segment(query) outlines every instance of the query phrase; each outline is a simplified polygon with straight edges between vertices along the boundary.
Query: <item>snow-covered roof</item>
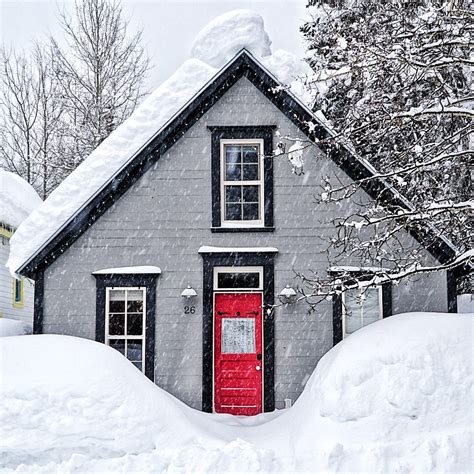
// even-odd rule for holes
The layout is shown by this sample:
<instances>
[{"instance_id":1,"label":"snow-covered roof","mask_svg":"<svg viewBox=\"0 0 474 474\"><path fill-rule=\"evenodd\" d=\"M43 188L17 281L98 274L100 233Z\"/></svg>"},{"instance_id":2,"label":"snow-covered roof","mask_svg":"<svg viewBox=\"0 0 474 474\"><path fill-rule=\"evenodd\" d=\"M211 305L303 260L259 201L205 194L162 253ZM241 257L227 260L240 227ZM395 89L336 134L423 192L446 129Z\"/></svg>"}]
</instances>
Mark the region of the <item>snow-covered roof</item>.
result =
<instances>
[{"instance_id":1,"label":"snow-covered roof","mask_svg":"<svg viewBox=\"0 0 474 474\"><path fill-rule=\"evenodd\" d=\"M19 176L11 172L6 171L0 168L0 223L16 228L27 218L30 213L34 210L43 202L32 186Z\"/></svg>"},{"instance_id":2,"label":"snow-covered roof","mask_svg":"<svg viewBox=\"0 0 474 474\"><path fill-rule=\"evenodd\" d=\"M207 246L201 246L198 251L198 253L259 253L278 253L278 249L274 247L229 247Z\"/></svg>"},{"instance_id":3,"label":"snow-covered roof","mask_svg":"<svg viewBox=\"0 0 474 474\"><path fill-rule=\"evenodd\" d=\"M131 266L129 267L125 267L109 268L98 270L91 273L94 275L100 275L104 274L108 275L113 274L161 274L161 269L156 266Z\"/></svg>"},{"instance_id":4,"label":"snow-covered roof","mask_svg":"<svg viewBox=\"0 0 474 474\"><path fill-rule=\"evenodd\" d=\"M192 48L193 57L185 61L172 76L160 85L136 110L133 114L114 131L79 165L23 223L12 238L10 256L7 265L12 273L19 270L65 228L67 224L151 142L179 113L189 103L202 91L211 80L226 69L229 56L245 48L271 70L278 80L289 85L297 95L304 92L296 77L304 71L306 66L291 53L280 50L271 55L270 44L261 16L249 10L238 10L220 16L207 25L197 37ZM232 30L232 35L223 33ZM212 65L201 60L211 61Z\"/></svg>"}]
</instances>

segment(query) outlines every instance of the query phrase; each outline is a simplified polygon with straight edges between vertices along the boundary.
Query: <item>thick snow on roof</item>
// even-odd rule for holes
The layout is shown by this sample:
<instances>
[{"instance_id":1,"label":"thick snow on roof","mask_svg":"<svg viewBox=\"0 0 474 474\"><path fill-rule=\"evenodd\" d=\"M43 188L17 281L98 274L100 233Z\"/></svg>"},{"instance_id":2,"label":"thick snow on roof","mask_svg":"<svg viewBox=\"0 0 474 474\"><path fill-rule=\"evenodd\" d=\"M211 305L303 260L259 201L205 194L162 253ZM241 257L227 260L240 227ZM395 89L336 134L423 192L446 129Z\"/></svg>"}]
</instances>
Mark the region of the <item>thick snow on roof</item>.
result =
<instances>
[{"instance_id":1,"label":"thick snow on roof","mask_svg":"<svg viewBox=\"0 0 474 474\"><path fill-rule=\"evenodd\" d=\"M244 48L257 58L260 58L271 55L271 42L264 28L264 22L262 17L258 14L249 10L236 10L224 14L211 21L208 25L204 27L196 37L193 45L191 51L192 56L201 60L214 67L219 68L223 66L237 54L240 50Z\"/></svg>"},{"instance_id":2,"label":"thick snow on roof","mask_svg":"<svg viewBox=\"0 0 474 474\"><path fill-rule=\"evenodd\" d=\"M4 170L0 168L0 222L16 228L27 218L29 214L41 204L41 199L31 185L22 178L15 174Z\"/></svg>"},{"instance_id":3,"label":"thick snow on roof","mask_svg":"<svg viewBox=\"0 0 474 474\"><path fill-rule=\"evenodd\" d=\"M293 54L280 50L271 56L270 41L263 27L263 19L254 12L242 10L238 10L225 14L215 19L199 33L192 49L193 58L189 59L167 80L163 83L138 107L136 111L91 153L78 168L67 177L51 194L45 202L26 219L11 240L11 251L7 265L12 273L18 270L45 245L108 183L131 161L134 157L212 78L219 71L213 65L220 65L240 48L246 48L257 56L277 79L284 83L290 83L290 88L304 100L302 88L294 78L305 69L304 63L297 60ZM225 30L231 27L231 34L224 34Z\"/></svg>"}]
</instances>

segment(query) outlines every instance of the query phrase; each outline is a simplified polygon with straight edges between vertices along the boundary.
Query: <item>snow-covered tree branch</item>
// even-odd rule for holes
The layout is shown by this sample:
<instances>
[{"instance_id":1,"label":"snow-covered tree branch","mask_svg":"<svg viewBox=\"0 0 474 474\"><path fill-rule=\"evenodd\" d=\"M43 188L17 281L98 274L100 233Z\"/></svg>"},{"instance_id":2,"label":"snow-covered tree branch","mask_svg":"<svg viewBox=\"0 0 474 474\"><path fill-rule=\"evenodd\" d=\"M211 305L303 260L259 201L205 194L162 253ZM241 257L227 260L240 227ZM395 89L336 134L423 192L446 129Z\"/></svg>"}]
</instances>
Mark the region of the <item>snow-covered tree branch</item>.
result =
<instances>
[{"instance_id":1,"label":"snow-covered tree branch","mask_svg":"<svg viewBox=\"0 0 474 474\"><path fill-rule=\"evenodd\" d=\"M394 281L407 276L439 270L466 268L472 263L473 217L472 174L474 155L472 148L473 118L473 100L471 74L473 14L464 0L453 1L379 2L370 0L348 1L309 0L308 8L313 18L301 28L308 45L307 60L314 72L304 80L313 93L315 110L320 111L337 132L323 144L330 153L341 140L364 160L373 171L369 177L363 176L352 182L339 182L329 175L325 178L318 201L334 204L358 200L357 206L334 221L335 235L326 243L330 267L342 266L349 256L357 256L364 268L371 268L370 279L362 272L364 284L385 278ZM423 265L423 247L400 237L406 231L413 235L424 236L426 247L434 236L448 239L456 248L450 261L437 265ZM325 294L342 285L355 283L353 273L338 273L314 277L302 276L309 286L308 294ZM363 190L368 188L381 189L375 200L365 200ZM382 189L391 189L391 199Z\"/></svg>"}]
</instances>

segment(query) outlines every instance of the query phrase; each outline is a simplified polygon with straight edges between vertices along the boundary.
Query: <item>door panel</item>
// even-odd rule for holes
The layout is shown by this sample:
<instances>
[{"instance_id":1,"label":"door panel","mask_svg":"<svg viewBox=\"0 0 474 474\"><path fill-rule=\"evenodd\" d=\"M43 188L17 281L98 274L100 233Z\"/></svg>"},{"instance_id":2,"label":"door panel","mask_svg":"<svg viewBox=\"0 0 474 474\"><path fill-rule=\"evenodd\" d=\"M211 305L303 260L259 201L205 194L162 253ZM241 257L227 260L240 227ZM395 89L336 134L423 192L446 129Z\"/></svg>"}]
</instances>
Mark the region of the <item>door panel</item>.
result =
<instances>
[{"instance_id":1,"label":"door panel","mask_svg":"<svg viewBox=\"0 0 474 474\"><path fill-rule=\"evenodd\" d=\"M215 319L214 344L214 410L219 413L229 413L237 415L254 415L262 412L262 379L263 375L262 338L262 293L216 293L215 298L214 315Z\"/></svg>"}]
</instances>

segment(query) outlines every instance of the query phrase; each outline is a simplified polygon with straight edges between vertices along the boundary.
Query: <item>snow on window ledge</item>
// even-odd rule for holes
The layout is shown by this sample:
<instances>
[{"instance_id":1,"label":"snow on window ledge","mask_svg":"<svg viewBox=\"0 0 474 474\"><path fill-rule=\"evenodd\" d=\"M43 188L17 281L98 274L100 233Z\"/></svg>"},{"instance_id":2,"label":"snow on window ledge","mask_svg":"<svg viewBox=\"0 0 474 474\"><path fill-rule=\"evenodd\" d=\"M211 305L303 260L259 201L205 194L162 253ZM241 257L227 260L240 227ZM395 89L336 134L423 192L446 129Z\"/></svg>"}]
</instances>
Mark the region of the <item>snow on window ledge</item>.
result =
<instances>
[{"instance_id":1,"label":"snow on window ledge","mask_svg":"<svg viewBox=\"0 0 474 474\"><path fill-rule=\"evenodd\" d=\"M251 253L279 253L278 249L274 247L227 247L205 246L201 246L198 251L198 253L239 253L237 252L246 253L244 252Z\"/></svg>"},{"instance_id":2,"label":"snow on window ledge","mask_svg":"<svg viewBox=\"0 0 474 474\"><path fill-rule=\"evenodd\" d=\"M92 272L93 275L110 274L161 274L161 269L156 266L134 266L130 267L123 267L111 268L103 269Z\"/></svg>"}]
</instances>

